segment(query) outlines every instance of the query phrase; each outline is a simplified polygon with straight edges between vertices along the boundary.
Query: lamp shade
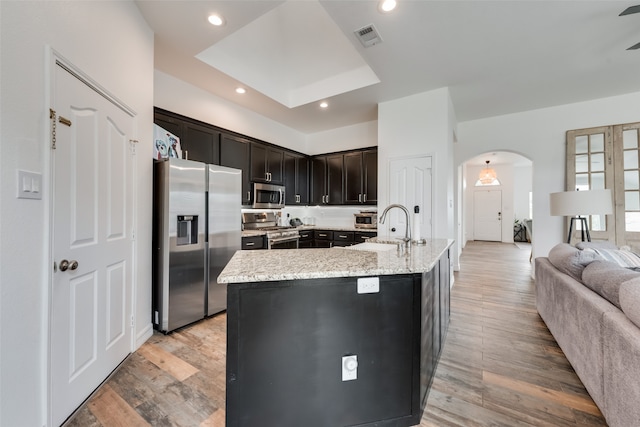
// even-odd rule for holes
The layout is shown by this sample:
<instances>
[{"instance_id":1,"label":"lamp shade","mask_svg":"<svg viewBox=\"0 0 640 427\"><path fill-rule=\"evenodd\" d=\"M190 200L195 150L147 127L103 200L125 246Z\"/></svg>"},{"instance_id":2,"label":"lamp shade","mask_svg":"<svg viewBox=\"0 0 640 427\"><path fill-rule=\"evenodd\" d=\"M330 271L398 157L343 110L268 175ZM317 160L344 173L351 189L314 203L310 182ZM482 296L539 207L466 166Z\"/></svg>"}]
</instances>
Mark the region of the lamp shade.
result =
<instances>
[{"instance_id":1,"label":"lamp shade","mask_svg":"<svg viewBox=\"0 0 640 427\"><path fill-rule=\"evenodd\" d=\"M592 215L605 215L613 213L612 194L610 189L597 189L599 190L576 191L559 192L550 194L550 214L553 216L569 216Z\"/></svg>"}]
</instances>

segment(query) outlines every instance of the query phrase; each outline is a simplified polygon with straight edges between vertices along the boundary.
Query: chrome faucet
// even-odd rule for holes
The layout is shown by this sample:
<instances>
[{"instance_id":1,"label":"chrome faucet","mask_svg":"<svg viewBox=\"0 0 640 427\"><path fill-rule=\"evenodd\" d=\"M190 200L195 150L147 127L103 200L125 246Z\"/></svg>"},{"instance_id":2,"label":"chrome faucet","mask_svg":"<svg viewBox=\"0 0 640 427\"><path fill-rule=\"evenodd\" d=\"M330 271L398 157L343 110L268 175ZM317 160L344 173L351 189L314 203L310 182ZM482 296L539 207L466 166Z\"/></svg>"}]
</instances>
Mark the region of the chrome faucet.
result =
<instances>
[{"instance_id":1,"label":"chrome faucet","mask_svg":"<svg viewBox=\"0 0 640 427\"><path fill-rule=\"evenodd\" d=\"M394 208L398 208L404 211L406 217L406 221L405 236L403 240L406 246L409 246L411 241L411 236L409 220L409 213L406 207L402 205L398 204L391 204L385 208L379 219L379 223L384 223L387 213L390 209Z\"/></svg>"}]
</instances>

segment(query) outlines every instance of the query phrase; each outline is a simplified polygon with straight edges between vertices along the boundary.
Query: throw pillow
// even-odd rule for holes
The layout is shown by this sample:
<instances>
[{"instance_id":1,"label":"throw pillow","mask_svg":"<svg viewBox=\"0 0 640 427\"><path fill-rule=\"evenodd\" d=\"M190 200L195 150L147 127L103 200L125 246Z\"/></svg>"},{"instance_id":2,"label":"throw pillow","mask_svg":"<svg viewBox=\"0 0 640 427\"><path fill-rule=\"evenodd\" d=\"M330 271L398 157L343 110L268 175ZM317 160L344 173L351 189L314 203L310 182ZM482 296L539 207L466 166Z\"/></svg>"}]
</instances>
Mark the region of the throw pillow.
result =
<instances>
[{"instance_id":1,"label":"throw pillow","mask_svg":"<svg viewBox=\"0 0 640 427\"><path fill-rule=\"evenodd\" d=\"M581 251L566 243L562 243L553 247L550 251L548 257L549 260L557 269L579 281L582 279L582 273L585 267L593 261L598 258L596 253L592 251Z\"/></svg>"},{"instance_id":2,"label":"throw pillow","mask_svg":"<svg viewBox=\"0 0 640 427\"><path fill-rule=\"evenodd\" d=\"M608 261L596 260L585 267L582 276L582 280L585 286L597 293L620 309L621 309L620 299L619 295L621 284L631 279L640 278L640 272L637 272Z\"/></svg>"},{"instance_id":3,"label":"throw pillow","mask_svg":"<svg viewBox=\"0 0 640 427\"><path fill-rule=\"evenodd\" d=\"M625 314L636 326L640 327L640 278L635 278L621 284L619 294L620 302L622 309Z\"/></svg>"},{"instance_id":4,"label":"throw pillow","mask_svg":"<svg viewBox=\"0 0 640 427\"><path fill-rule=\"evenodd\" d=\"M630 268L640 267L640 257L628 250L620 249L589 248L591 249L585 249L585 251L593 251L603 259L615 263L620 266Z\"/></svg>"}]
</instances>

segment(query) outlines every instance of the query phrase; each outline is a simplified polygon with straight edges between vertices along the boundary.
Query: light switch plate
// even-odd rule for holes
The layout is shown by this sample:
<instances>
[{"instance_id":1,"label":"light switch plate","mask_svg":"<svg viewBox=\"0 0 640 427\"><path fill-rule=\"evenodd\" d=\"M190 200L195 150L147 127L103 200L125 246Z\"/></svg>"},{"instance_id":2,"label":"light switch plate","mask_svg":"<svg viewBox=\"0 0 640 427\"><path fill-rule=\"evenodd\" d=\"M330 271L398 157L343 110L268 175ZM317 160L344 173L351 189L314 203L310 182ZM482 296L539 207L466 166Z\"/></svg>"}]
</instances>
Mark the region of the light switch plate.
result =
<instances>
[{"instance_id":1,"label":"light switch plate","mask_svg":"<svg viewBox=\"0 0 640 427\"><path fill-rule=\"evenodd\" d=\"M42 199L42 175L39 173L30 172L21 170L17 170L17 198L24 199Z\"/></svg>"},{"instance_id":2,"label":"light switch plate","mask_svg":"<svg viewBox=\"0 0 640 427\"><path fill-rule=\"evenodd\" d=\"M379 277L365 277L363 278L357 278L357 294L374 293L379 293Z\"/></svg>"}]
</instances>

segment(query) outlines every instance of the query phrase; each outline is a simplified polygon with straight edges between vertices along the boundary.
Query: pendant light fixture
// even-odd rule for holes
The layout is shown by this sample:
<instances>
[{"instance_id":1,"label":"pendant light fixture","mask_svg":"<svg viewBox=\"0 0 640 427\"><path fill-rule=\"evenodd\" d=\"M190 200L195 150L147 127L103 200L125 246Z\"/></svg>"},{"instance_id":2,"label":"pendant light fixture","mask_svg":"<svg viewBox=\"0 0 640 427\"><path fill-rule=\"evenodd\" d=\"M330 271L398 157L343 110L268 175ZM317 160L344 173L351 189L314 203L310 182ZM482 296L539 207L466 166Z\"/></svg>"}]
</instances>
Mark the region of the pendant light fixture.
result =
<instances>
[{"instance_id":1,"label":"pendant light fixture","mask_svg":"<svg viewBox=\"0 0 640 427\"><path fill-rule=\"evenodd\" d=\"M486 168L482 169L479 175L479 178L475 185L477 186L496 185L500 185L498 178L497 180L497 175L494 169L489 167L490 160L486 160Z\"/></svg>"}]
</instances>

